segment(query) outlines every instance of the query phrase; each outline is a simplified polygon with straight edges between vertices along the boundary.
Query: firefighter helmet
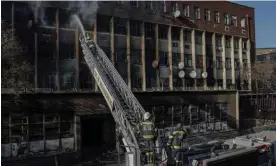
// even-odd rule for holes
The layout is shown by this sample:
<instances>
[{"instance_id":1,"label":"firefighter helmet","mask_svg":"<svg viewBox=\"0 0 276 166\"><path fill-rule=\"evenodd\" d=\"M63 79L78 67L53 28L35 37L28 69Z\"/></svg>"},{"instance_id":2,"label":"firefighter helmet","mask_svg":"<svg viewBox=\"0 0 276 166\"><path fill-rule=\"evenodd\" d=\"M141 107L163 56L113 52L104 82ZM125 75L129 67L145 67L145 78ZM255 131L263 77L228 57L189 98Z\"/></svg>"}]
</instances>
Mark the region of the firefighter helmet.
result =
<instances>
[{"instance_id":1,"label":"firefighter helmet","mask_svg":"<svg viewBox=\"0 0 276 166\"><path fill-rule=\"evenodd\" d=\"M144 119L144 120L148 120L151 116L152 115L148 112L147 112L143 115Z\"/></svg>"}]
</instances>

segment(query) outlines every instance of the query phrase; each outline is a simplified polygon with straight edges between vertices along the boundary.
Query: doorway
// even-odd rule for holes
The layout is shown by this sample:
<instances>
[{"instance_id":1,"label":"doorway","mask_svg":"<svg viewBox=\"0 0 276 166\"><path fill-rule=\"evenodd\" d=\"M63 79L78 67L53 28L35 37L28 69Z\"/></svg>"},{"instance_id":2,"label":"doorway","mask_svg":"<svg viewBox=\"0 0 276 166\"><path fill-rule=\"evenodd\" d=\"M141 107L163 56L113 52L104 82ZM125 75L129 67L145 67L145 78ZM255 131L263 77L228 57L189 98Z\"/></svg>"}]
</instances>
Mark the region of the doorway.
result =
<instances>
[{"instance_id":1,"label":"doorway","mask_svg":"<svg viewBox=\"0 0 276 166\"><path fill-rule=\"evenodd\" d=\"M110 145L115 148L115 125L113 119L110 115L93 115L91 116L87 116L81 117L81 146L82 160L87 161L94 159L103 154L105 148L110 147Z\"/></svg>"}]
</instances>

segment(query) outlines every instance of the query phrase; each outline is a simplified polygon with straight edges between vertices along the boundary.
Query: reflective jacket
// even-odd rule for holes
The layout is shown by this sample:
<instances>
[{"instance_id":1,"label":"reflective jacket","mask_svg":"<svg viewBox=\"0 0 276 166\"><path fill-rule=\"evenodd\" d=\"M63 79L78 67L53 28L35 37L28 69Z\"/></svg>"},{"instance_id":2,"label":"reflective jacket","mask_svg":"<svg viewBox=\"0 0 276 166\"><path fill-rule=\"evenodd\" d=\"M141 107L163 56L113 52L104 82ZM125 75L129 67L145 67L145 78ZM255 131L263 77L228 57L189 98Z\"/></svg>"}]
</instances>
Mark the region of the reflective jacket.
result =
<instances>
[{"instance_id":1,"label":"reflective jacket","mask_svg":"<svg viewBox=\"0 0 276 166\"><path fill-rule=\"evenodd\" d=\"M169 136L169 140L167 144L169 146L173 145L171 146L173 146L175 150L177 150L181 149L181 142L186 136L186 132L182 129L180 129L175 131Z\"/></svg>"},{"instance_id":2,"label":"reflective jacket","mask_svg":"<svg viewBox=\"0 0 276 166\"><path fill-rule=\"evenodd\" d=\"M154 123L148 120L143 122L142 121L141 127L142 125L142 130L143 138L146 139L153 139L154 137Z\"/></svg>"}]
</instances>

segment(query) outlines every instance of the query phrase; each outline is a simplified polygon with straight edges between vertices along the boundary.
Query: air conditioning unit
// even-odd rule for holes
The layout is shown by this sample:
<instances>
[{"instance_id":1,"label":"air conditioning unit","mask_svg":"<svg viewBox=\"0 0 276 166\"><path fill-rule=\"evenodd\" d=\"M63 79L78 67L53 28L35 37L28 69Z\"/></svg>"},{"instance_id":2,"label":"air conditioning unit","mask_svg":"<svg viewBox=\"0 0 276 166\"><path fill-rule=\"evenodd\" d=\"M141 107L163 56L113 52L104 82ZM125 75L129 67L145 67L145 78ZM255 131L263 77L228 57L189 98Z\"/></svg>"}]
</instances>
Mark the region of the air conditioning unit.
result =
<instances>
[{"instance_id":1,"label":"air conditioning unit","mask_svg":"<svg viewBox=\"0 0 276 166\"><path fill-rule=\"evenodd\" d=\"M229 32L228 31L230 30L229 26L225 26L225 31Z\"/></svg>"},{"instance_id":2,"label":"air conditioning unit","mask_svg":"<svg viewBox=\"0 0 276 166\"><path fill-rule=\"evenodd\" d=\"M242 29L242 34L246 35L246 30Z\"/></svg>"}]
</instances>

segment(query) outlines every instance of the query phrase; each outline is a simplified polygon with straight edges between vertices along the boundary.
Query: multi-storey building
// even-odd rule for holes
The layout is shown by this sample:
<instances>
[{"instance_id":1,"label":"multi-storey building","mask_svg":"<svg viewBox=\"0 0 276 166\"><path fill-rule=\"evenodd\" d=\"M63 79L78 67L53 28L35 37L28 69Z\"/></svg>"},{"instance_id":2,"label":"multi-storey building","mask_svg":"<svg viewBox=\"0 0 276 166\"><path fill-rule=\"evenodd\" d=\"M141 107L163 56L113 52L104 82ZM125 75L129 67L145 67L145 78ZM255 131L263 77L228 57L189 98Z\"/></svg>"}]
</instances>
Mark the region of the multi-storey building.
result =
<instances>
[{"instance_id":1,"label":"multi-storey building","mask_svg":"<svg viewBox=\"0 0 276 166\"><path fill-rule=\"evenodd\" d=\"M171 1L129 1L98 2L98 10L94 13L95 5L90 6L91 2L73 7L72 2L43 2L38 4L21 2L2 2L2 18L11 23L18 33L20 38L29 46L29 51L33 56L35 69L34 84L36 89L52 89L51 94L37 94L36 98L26 94L23 99L37 101L44 110L50 110L56 115L51 117L59 122L56 129L60 135L48 138L46 124L48 113L36 113L42 120L36 124L41 125L41 134L34 141L30 140L32 132L31 121L27 120L25 125L29 126L25 141L40 143L44 152L48 145L47 140L52 138L61 141L53 143L53 147L50 151L66 143L68 149L80 150L86 138L92 138L85 131L100 129L99 125L104 126L113 126L109 123L102 125L103 121L92 120L86 121L83 115L108 112L102 97L98 93L98 89L84 60L81 48L78 39L80 29L70 26L70 16L77 11L81 16L85 31L96 41L113 63L123 78L144 106L155 114L157 125L164 126L172 125L180 121L188 125L194 125L194 133L219 130L231 127L238 128L239 124L239 108L238 91L251 91L251 83L250 74L243 74L251 71L247 70L255 59L255 34L254 9L249 7L225 1L208 2L186 1L177 2ZM46 100L62 109L68 109L73 114L70 120L62 122L62 113L56 113L57 108L46 106L45 102L37 100ZM11 128L12 115L6 110L7 123L6 148L13 144ZM62 136L62 124L71 123L71 136ZM110 136L103 136L93 141L105 140L109 143ZM82 14L92 12L88 18ZM179 71L184 71L185 75L180 76ZM180 67L179 62L183 62L184 68ZM11 156L7 149L6 157ZM89 126L92 128L86 129L82 126ZM76 104L69 108L70 103ZM159 67L154 66L157 61ZM64 104L59 106L58 101ZM31 107L35 110L39 107ZM31 115L26 119L32 119Z\"/></svg>"}]
</instances>

